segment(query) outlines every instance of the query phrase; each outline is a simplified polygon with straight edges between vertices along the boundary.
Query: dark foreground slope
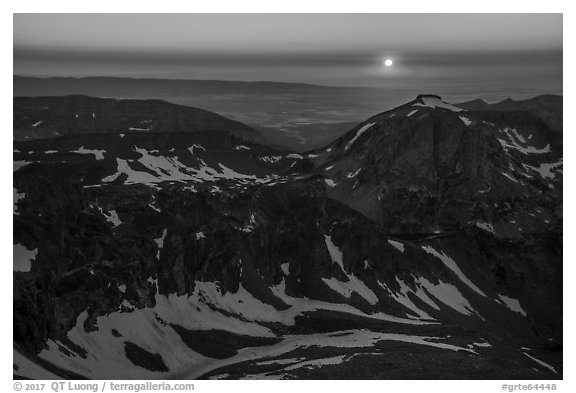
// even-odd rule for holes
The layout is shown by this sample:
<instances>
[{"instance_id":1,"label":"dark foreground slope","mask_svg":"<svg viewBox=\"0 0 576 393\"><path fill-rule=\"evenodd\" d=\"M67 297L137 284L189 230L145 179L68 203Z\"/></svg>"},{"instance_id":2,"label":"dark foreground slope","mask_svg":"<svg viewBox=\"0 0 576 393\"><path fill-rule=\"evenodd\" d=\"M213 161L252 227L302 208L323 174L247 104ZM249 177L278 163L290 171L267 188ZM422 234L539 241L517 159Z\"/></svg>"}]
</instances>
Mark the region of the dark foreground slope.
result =
<instances>
[{"instance_id":1,"label":"dark foreground slope","mask_svg":"<svg viewBox=\"0 0 576 393\"><path fill-rule=\"evenodd\" d=\"M562 329L561 164L543 171L544 158L559 159L558 142L530 115L455 113L437 98L419 97L416 101L368 120L328 147L303 155L279 151L223 132L100 134L73 135L41 141L14 142L14 375L20 378L235 378L550 379L562 377ZM374 198L374 214L362 207ZM474 147L463 146L473 137Z\"/></svg>"}]
</instances>

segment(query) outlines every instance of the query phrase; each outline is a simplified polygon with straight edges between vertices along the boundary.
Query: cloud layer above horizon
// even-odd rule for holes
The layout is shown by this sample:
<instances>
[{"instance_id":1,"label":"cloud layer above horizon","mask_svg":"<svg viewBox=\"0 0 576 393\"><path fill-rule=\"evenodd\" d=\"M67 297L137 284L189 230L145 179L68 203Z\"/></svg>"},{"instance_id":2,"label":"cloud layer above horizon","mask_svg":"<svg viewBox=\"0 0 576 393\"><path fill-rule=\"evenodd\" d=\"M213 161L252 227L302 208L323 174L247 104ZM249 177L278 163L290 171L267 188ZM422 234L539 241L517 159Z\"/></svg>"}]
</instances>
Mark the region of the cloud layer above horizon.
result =
<instances>
[{"instance_id":1,"label":"cloud layer above horizon","mask_svg":"<svg viewBox=\"0 0 576 393\"><path fill-rule=\"evenodd\" d=\"M80 76L97 75L194 79L267 80L337 85L352 85L382 87L395 87L407 84L424 86L445 83L496 84L516 87L528 84L554 93L562 89L562 14L14 14L14 74L48 76ZM389 68L381 66L384 58L394 58L394 66Z\"/></svg>"}]
</instances>

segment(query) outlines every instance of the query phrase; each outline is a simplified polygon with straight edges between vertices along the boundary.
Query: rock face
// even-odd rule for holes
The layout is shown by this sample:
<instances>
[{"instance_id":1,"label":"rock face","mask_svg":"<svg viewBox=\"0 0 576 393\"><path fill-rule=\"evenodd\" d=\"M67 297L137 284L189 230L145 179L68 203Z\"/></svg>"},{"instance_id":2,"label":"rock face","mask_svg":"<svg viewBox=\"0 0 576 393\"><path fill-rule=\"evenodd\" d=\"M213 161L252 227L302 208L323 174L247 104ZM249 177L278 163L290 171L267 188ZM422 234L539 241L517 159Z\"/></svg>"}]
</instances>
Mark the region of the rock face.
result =
<instances>
[{"instance_id":1,"label":"rock face","mask_svg":"<svg viewBox=\"0 0 576 393\"><path fill-rule=\"evenodd\" d=\"M528 113L466 112L432 95L422 95L412 102L368 119L328 146L302 155L278 150L221 130L170 133L150 131L72 135L51 139L14 142L14 375L38 379L47 374L70 378L366 378L562 378L562 207L561 140L538 118Z\"/></svg>"},{"instance_id":2,"label":"rock face","mask_svg":"<svg viewBox=\"0 0 576 393\"><path fill-rule=\"evenodd\" d=\"M14 137L20 139L43 138L68 134L150 132L158 133L171 132L226 131L248 140L264 143L264 139L258 132L243 124L205 110L170 103L160 100L152 100L111 99L74 95L72 96L37 97L14 97Z\"/></svg>"},{"instance_id":3,"label":"rock face","mask_svg":"<svg viewBox=\"0 0 576 393\"><path fill-rule=\"evenodd\" d=\"M454 232L467 225L488 222L493 226L506 225L506 237L519 235L518 230L537 232L547 231L549 226L561 226L561 217L556 212L562 202L561 195L562 140L538 118L526 113L514 112L469 112L445 104L435 96L421 96L413 102L369 119L332 144L316 152L313 159L318 167L317 172L331 179L330 196L348 204L384 226L389 233ZM537 223L508 228L511 221L530 220L529 215L540 216L544 227Z\"/></svg>"}]
</instances>

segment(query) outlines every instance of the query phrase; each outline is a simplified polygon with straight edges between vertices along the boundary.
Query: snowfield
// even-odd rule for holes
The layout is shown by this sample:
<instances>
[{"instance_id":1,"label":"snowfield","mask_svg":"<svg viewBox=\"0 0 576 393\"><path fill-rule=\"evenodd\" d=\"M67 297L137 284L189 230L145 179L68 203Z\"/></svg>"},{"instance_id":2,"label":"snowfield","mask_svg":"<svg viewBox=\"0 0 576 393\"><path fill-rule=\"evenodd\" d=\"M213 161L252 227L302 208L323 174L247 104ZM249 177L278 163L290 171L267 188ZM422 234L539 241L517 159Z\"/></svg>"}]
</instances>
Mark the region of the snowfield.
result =
<instances>
[{"instance_id":1,"label":"snowfield","mask_svg":"<svg viewBox=\"0 0 576 393\"><path fill-rule=\"evenodd\" d=\"M390 333L378 333L365 330L354 330L334 333L311 334L300 336L284 336L278 344L240 349L237 355L227 359L219 360L200 355L183 343L180 337L168 324L175 323L189 330L203 330L218 329L251 336L275 337L267 328L251 321L263 321L293 324L295 316L305 311L319 308L338 310L346 312L354 310L357 315L367 316L349 305L328 303L286 296L282 288L276 288L276 294L293 307L284 311L278 311L256 299L242 287L235 293L222 294L215 283L197 282L193 296L156 295L156 306L152 308L134 309L130 312L119 312L97 317L97 331L84 331L84 322L88 316L86 311L80 315L74 328L68 332L68 339L88 352L86 357L78 356L74 350L61 342L48 340L48 348L39 353L41 358L63 368L91 378L123 378L156 379L185 377L192 378L214 369L245 360L278 356L298 348L306 348L311 346L345 348L358 348L370 346L381 340L398 341L456 351L476 352L468 348L443 343L443 338ZM125 355L123 342L130 342L151 353L157 353L166 365L169 372L150 371L134 365ZM423 324L428 323L376 314L368 317L410 324ZM111 334L114 329L118 334Z\"/></svg>"},{"instance_id":2,"label":"snowfield","mask_svg":"<svg viewBox=\"0 0 576 393\"><path fill-rule=\"evenodd\" d=\"M14 370L14 374L27 378L35 380L58 380L62 379L62 378L48 371L42 367L28 359L15 349L13 349L13 364L18 368Z\"/></svg>"},{"instance_id":3,"label":"snowfield","mask_svg":"<svg viewBox=\"0 0 576 393\"><path fill-rule=\"evenodd\" d=\"M447 103L436 97L427 96L423 96L422 99L423 103L417 103L413 105L416 106L435 108L441 108L450 110L454 112L458 112L462 111L462 109L448 103Z\"/></svg>"},{"instance_id":4,"label":"snowfield","mask_svg":"<svg viewBox=\"0 0 576 393\"><path fill-rule=\"evenodd\" d=\"M243 183L251 182L264 183L271 181L272 177L259 178L253 175L239 173L228 167L220 163L218 165L220 169L218 170L208 166L201 160L199 168L192 168L185 165L178 160L178 157L172 157L156 155L145 149L135 147L135 149L141 156L137 161L147 169L146 171L134 170L126 159L116 158L117 164L117 172L101 180L105 183L115 181L122 175L126 175L125 184L140 184L154 185L161 182L168 181L187 182L191 181L200 183L205 182L212 182L220 180L236 180Z\"/></svg>"},{"instance_id":5,"label":"snowfield","mask_svg":"<svg viewBox=\"0 0 576 393\"><path fill-rule=\"evenodd\" d=\"M107 151L103 150L91 149L85 149L82 145L80 148L74 151L72 151L72 153L83 154L93 154L97 160L103 160L104 158L104 153Z\"/></svg>"}]
</instances>

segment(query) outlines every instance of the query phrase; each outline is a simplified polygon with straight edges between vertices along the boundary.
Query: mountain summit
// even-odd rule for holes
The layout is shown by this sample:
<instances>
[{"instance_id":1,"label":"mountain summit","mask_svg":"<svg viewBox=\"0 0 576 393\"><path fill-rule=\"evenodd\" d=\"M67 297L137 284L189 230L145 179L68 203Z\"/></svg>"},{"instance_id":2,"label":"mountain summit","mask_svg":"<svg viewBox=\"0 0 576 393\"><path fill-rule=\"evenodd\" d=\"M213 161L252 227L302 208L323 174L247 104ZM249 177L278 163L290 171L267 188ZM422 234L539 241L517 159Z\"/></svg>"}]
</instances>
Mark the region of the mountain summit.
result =
<instances>
[{"instance_id":1,"label":"mountain summit","mask_svg":"<svg viewBox=\"0 0 576 393\"><path fill-rule=\"evenodd\" d=\"M526 203L530 205L546 205L547 198L561 199L561 192L562 140L541 119L527 112L466 111L443 101L438 96L420 95L412 102L370 118L325 148L310 153L317 168L316 172L328 178L330 196L347 204L395 232L453 230L470 223L494 220L494 207L511 199L519 201L517 213L521 216L528 214ZM543 218L550 222L557 220L555 211L548 211ZM526 195L533 197L526 201Z\"/></svg>"}]
</instances>

